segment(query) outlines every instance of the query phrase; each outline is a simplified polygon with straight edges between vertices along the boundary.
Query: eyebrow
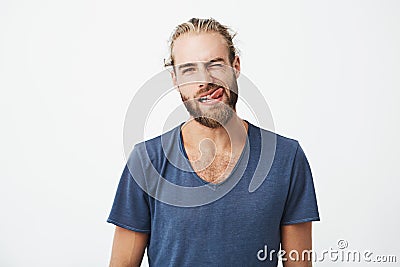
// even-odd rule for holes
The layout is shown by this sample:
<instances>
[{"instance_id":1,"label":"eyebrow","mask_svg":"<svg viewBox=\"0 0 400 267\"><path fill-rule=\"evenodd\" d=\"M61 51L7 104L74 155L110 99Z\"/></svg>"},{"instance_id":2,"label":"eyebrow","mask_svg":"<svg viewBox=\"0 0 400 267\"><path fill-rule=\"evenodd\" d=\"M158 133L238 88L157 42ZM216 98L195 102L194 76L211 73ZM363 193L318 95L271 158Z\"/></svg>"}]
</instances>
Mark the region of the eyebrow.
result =
<instances>
[{"instance_id":1,"label":"eyebrow","mask_svg":"<svg viewBox=\"0 0 400 267\"><path fill-rule=\"evenodd\" d=\"M180 70L187 67L191 67L195 65L194 63L187 63L179 65L178 69Z\"/></svg>"},{"instance_id":2,"label":"eyebrow","mask_svg":"<svg viewBox=\"0 0 400 267\"><path fill-rule=\"evenodd\" d=\"M220 62L221 61L225 62L225 60L223 58L219 57L216 58L211 60L210 59L209 63Z\"/></svg>"},{"instance_id":3,"label":"eyebrow","mask_svg":"<svg viewBox=\"0 0 400 267\"><path fill-rule=\"evenodd\" d=\"M191 67L195 66L195 63L187 63L179 65L178 69L180 70L184 68ZM216 58L215 58L211 60L206 63L207 64L218 62L225 62L225 61L222 57L218 57Z\"/></svg>"}]
</instances>

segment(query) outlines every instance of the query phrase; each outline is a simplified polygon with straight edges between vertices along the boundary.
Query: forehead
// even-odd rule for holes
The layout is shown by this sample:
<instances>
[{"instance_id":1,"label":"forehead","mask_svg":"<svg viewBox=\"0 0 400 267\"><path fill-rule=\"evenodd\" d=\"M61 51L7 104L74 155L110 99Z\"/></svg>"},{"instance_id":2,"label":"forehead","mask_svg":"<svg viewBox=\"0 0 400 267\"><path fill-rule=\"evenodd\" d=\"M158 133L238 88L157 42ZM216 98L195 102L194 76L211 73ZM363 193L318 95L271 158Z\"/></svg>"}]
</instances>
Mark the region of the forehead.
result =
<instances>
[{"instance_id":1,"label":"forehead","mask_svg":"<svg viewBox=\"0 0 400 267\"><path fill-rule=\"evenodd\" d=\"M220 57L228 61L228 50L227 43L223 37L219 33L211 32L201 33L187 33L180 36L175 40L174 45L172 52L174 59L175 65L191 62L200 61L208 61L215 58Z\"/></svg>"}]
</instances>

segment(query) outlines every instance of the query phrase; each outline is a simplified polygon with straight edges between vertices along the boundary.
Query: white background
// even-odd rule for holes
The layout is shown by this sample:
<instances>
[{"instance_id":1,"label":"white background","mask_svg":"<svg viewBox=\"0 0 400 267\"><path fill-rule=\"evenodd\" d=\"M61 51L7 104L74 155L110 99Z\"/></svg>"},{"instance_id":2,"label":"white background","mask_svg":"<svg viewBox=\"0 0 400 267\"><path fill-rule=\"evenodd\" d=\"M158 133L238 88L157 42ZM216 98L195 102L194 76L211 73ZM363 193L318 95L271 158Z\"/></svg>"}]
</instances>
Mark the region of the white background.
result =
<instances>
[{"instance_id":1,"label":"white background","mask_svg":"<svg viewBox=\"0 0 400 267\"><path fill-rule=\"evenodd\" d=\"M167 56L168 38L176 25L193 17L212 17L238 31L236 43L241 51L242 72L256 84L265 97L273 114L276 133L299 140L311 164L318 197L321 221L314 224L313 240L316 251L337 247L338 239L347 239L350 249L363 251L367 249L377 254L396 255L400 262L398 243L399 174L400 56L400 1L272 1L256 4L246 1L164 1L160 2L108 1L21 1L1 0L0 5L0 115L1 127L0 150L0 212L0 266L108 266L114 227L106 222L124 163L122 138L125 112L136 91L143 83L162 70L163 58ZM326 261L317 266L330 266L334 263ZM339 267L355 264L335 263Z\"/></svg>"}]
</instances>

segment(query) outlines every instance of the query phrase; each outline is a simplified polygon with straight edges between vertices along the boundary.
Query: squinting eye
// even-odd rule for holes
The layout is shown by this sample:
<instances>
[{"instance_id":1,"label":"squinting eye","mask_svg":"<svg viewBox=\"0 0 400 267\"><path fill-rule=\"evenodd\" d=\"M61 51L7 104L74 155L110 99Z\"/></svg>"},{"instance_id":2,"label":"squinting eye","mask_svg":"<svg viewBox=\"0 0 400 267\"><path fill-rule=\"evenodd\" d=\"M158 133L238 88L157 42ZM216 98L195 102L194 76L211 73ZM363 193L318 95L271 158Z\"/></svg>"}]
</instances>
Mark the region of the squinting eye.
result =
<instances>
[{"instance_id":1,"label":"squinting eye","mask_svg":"<svg viewBox=\"0 0 400 267\"><path fill-rule=\"evenodd\" d=\"M212 67L217 67L218 68L223 67L223 64L213 64L209 66Z\"/></svg>"},{"instance_id":2,"label":"squinting eye","mask_svg":"<svg viewBox=\"0 0 400 267\"><path fill-rule=\"evenodd\" d=\"M224 69L224 64L216 63L215 64L209 65L208 69L216 71L220 71Z\"/></svg>"},{"instance_id":3,"label":"squinting eye","mask_svg":"<svg viewBox=\"0 0 400 267\"><path fill-rule=\"evenodd\" d=\"M188 69L184 69L182 72L182 74L187 74L188 72L192 72L196 69L192 68L186 68Z\"/></svg>"}]
</instances>

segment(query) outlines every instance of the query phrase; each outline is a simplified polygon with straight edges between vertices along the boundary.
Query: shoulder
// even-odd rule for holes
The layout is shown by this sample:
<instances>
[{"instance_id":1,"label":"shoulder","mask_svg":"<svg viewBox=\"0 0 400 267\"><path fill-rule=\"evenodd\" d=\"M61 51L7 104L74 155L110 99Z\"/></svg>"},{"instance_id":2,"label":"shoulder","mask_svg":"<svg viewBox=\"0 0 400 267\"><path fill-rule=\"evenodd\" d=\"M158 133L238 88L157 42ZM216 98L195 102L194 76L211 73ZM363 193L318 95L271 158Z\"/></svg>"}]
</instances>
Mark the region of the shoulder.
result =
<instances>
[{"instance_id":1,"label":"shoulder","mask_svg":"<svg viewBox=\"0 0 400 267\"><path fill-rule=\"evenodd\" d=\"M258 126L252 125L254 128L260 132L261 140L260 144L261 143L274 143L276 152L282 154L286 155L295 154L297 150L300 146L299 142L297 139L280 134L269 130Z\"/></svg>"},{"instance_id":2,"label":"shoulder","mask_svg":"<svg viewBox=\"0 0 400 267\"><path fill-rule=\"evenodd\" d=\"M130 157L137 156L143 159L147 159L154 163L154 162L164 158L167 151L171 150L171 147L175 147L176 144L179 140L180 129L180 125L174 127L166 132L149 139L140 142L134 145L132 152Z\"/></svg>"},{"instance_id":3,"label":"shoulder","mask_svg":"<svg viewBox=\"0 0 400 267\"><path fill-rule=\"evenodd\" d=\"M280 134L276 134L277 136L277 150L278 148L284 152L295 154L300 146L299 141L296 139L286 136Z\"/></svg>"},{"instance_id":4,"label":"shoulder","mask_svg":"<svg viewBox=\"0 0 400 267\"><path fill-rule=\"evenodd\" d=\"M250 142L254 144L255 150L253 151L259 151L260 156L264 162L273 162L272 166L279 172L282 172L283 169L287 170L291 169L298 156L299 152L302 152L298 139L274 132L268 129L252 125L254 130ZM253 140L257 140L256 142Z\"/></svg>"}]
</instances>

